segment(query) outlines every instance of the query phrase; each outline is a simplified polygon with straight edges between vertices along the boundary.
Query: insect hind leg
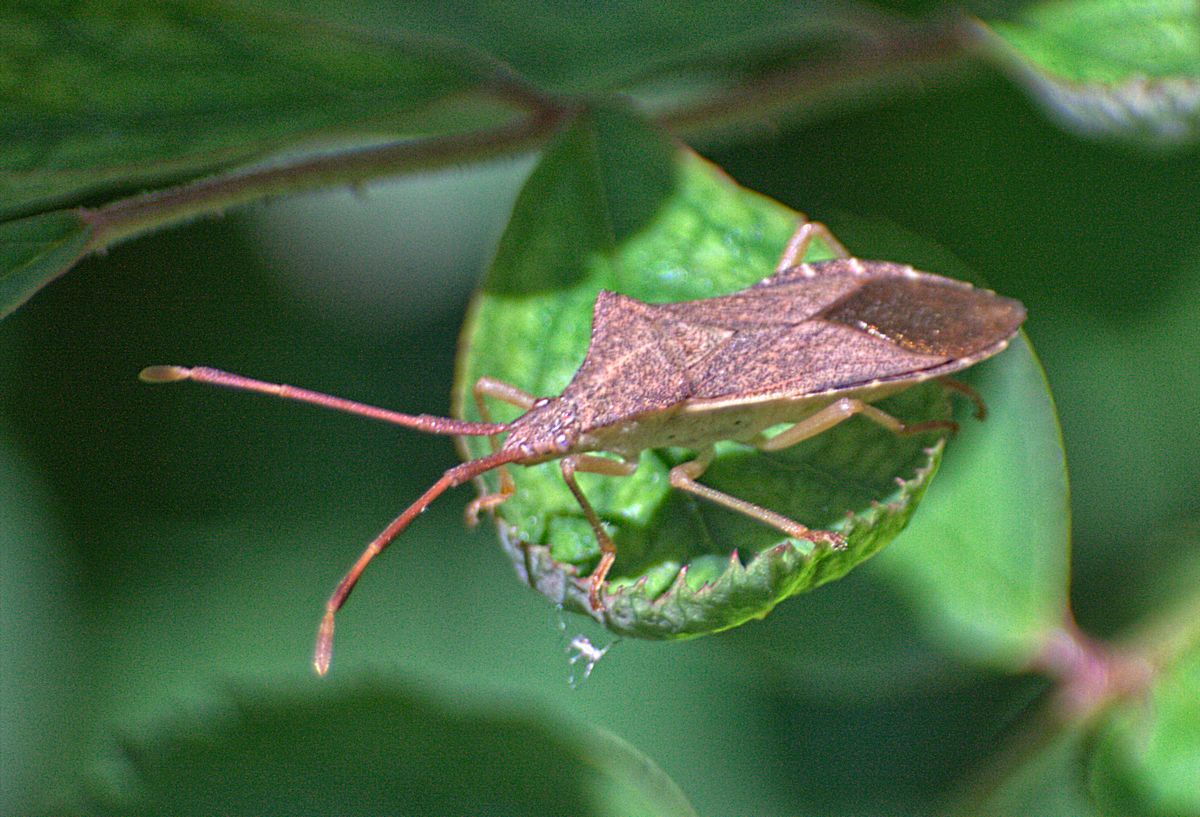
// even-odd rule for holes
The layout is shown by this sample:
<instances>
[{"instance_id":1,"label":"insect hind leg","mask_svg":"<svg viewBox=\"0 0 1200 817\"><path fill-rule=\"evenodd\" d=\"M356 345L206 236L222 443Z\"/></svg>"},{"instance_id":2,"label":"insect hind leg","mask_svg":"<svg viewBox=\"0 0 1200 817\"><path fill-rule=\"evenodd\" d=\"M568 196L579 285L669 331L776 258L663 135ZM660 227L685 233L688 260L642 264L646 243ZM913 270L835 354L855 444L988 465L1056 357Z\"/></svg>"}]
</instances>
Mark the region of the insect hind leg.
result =
<instances>
[{"instance_id":1,"label":"insect hind leg","mask_svg":"<svg viewBox=\"0 0 1200 817\"><path fill-rule=\"evenodd\" d=\"M710 446L695 459L676 466L668 473L671 486L686 491L709 501L757 520L794 538L819 543L825 543L836 549L845 547L845 538L834 532L809 528L787 517L748 501L738 498L697 482L712 461L715 452Z\"/></svg>"},{"instance_id":2,"label":"insect hind leg","mask_svg":"<svg viewBox=\"0 0 1200 817\"><path fill-rule=\"evenodd\" d=\"M858 413L896 434L908 435L930 431L957 431L957 425L952 422L936 420L907 424L879 409L858 399L841 398L773 437L759 437L752 443L761 451L775 451L789 447L824 432ZM844 537L832 531L811 529L783 515L697 482L712 460L714 450L710 447L693 460L674 467L670 472L670 485L760 521L794 538L826 543L835 548L843 548L846 543Z\"/></svg>"},{"instance_id":3,"label":"insect hind leg","mask_svg":"<svg viewBox=\"0 0 1200 817\"><path fill-rule=\"evenodd\" d=\"M874 406L855 398L841 398L791 426L773 437L756 439L753 443L761 451L777 451L789 447L819 434L858 414L896 434L906 436L931 431L957 432L959 426L952 421L936 420L906 423Z\"/></svg>"},{"instance_id":4,"label":"insect hind leg","mask_svg":"<svg viewBox=\"0 0 1200 817\"><path fill-rule=\"evenodd\" d=\"M512 385L485 375L477 380L471 390L481 419L485 422L492 422L485 398L490 397L510 404L527 411L531 408L536 400L534 396ZM471 528L478 526L480 512L494 508L508 499L515 492L515 484L506 465L498 469L500 484L499 491L475 498L465 507L464 520L466 525ZM497 435L490 435L489 441L493 454L499 450L499 443Z\"/></svg>"},{"instance_id":5,"label":"insect hind leg","mask_svg":"<svg viewBox=\"0 0 1200 817\"><path fill-rule=\"evenodd\" d=\"M847 248L840 242L824 224L819 222L803 221L789 240L775 268L776 274L801 263L813 238L819 238L833 253L836 258L848 258L852 256Z\"/></svg>"}]
</instances>

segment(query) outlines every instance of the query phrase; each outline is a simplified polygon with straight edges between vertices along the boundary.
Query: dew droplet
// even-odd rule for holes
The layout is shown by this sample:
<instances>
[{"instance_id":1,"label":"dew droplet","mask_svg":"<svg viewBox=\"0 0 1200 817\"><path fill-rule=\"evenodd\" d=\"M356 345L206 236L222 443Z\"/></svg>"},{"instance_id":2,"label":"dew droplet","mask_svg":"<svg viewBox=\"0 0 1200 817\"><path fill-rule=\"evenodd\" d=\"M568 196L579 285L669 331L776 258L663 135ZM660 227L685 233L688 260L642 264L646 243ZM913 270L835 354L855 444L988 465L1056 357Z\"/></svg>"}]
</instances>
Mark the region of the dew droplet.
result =
<instances>
[{"instance_id":1,"label":"dew droplet","mask_svg":"<svg viewBox=\"0 0 1200 817\"><path fill-rule=\"evenodd\" d=\"M615 642L611 642L602 648L598 648L585 636L581 634L571 639L566 649L570 668L568 683L571 688L575 689L589 678L596 665L604 656Z\"/></svg>"}]
</instances>

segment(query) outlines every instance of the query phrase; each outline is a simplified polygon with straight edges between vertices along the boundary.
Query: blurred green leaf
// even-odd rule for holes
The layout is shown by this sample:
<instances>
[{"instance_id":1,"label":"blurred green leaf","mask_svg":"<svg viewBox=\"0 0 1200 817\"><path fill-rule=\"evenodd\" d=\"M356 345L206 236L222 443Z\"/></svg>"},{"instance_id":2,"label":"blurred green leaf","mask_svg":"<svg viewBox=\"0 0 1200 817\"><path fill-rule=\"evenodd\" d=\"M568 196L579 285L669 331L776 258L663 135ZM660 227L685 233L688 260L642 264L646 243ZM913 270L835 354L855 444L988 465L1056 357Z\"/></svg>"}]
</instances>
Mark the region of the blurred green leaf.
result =
<instances>
[{"instance_id":1,"label":"blurred green leaf","mask_svg":"<svg viewBox=\"0 0 1200 817\"><path fill-rule=\"evenodd\" d=\"M732 6L710 0L700 6L639 3L616 6L601 14L582 6L475 3L447 15L438 5L385 3L312 4L301 12L291 2L248 6L216 0L180 0L151 4L122 0L82 3L77 0L16 0L0 9L0 141L7 147L0 161L0 216L23 214L109 187L138 185L227 168L280 149L443 133L508 119L513 105L528 108L538 92L576 94L618 90L691 96L714 93L763 73L859 51L890 35L911 36L910 29L846 3L791 4L770 0ZM527 73L540 90L524 83L507 65Z\"/></svg>"},{"instance_id":2,"label":"blurred green leaf","mask_svg":"<svg viewBox=\"0 0 1200 817\"><path fill-rule=\"evenodd\" d=\"M189 714L161 722L124 741L120 759L111 760L80 814L263 815L320 814L521 815L531 814L609 817L692 817L696 814L676 785L650 760L616 736L599 729L565 724L535 713L510 712L501 707L471 709L394 684L362 683L355 685L322 685L313 692L281 694L276 687L238 690Z\"/></svg>"},{"instance_id":3,"label":"blurred green leaf","mask_svg":"<svg viewBox=\"0 0 1200 817\"><path fill-rule=\"evenodd\" d=\"M1118 136L1155 144L1195 142L1200 131L1200 16L1193 0L1058 0L1027 6L1015 21L992 21L985 26L992 51L1054 116L1068 126L1083 133Z\"/></svg>"},{"instance_id":4,"label":"blurred green leaf","mask_svg":"<svg viewBox=\"0 0 1200 817\"><path fill-rule=\"evenodd\" d=\"M91 680L78 671L77 661L87 644L79 637L87 619L80 597L81 581L53 502L40 473L5 427L0 433L0 583L0 651L4 664L0 677L0 814L30 814L45 804L45 792L54 790L65 777L75 773L86 756L80 740Z\"/></svg>"},{"instance_id":5,"label":"blurred green leaf","mask_svg":"<svg viewBox=\"0 0 1200 817\"><path fill-rule=\"evenodd\" d=\"M1147 689L1111 689L1122 697L1108 701L1095 718L1080 710L1055 706L1046 708L983 776L984 782L947 813L1013 817L1034 814L1047 817L1081 817L1100 814L1115 817L1190 817L1200 812L1200 719L1200 641L1195 640L1195 603L1164 635L1170 640L1178 640L1180 628L1192 642L1160 665ZM1108 668L1116 674L1132 670L1127 679L1134 680L1139 672L1132 663ZM1152 652L1161 650L1162 644L1142 645ZM1108 674L1102 678L1108 683L1119 675ZM1113 656L1124 663L1128 657Z\"/></svg>"},{"instance_id":6,"label":"blurred green leaf","mask_svg":"<svg viewBox=\"0 0 1200 817\"><path fill-rule=\"evenodd\" d=\"M1095 740L1089 775L1090 789L1110 815L1138 814L1147 817L1188 817L1200 812L1200 641L1196 641L1169 665L1160 670L1147 694L1130 698L1109 713Z\"/></svg>"},{"instance_id":7,"label":"blurred green leaf","mask_svg":"<svg viewBox=\"0 0 1200 817\"><path fill-rule=\"evenodd\" d=\"M1002 755L994 767L983 772L988 779L985 785L944 812L949 815L973 815L987 817L1100 817L1100 813L1088 792L1085 783L1085 748L1088 731L1083 724L1068 724L1060 731L1051 735L1041 744L1019 746L1020 754L1006 757ZM1006 769L1005 762L1013 764Z\"/></svg>"},{"instance_id":8,"label":"blurred green leaf","mask_svg":"<svg viewBox=\"0 0 1200 817\"><path fill-rule=\"evenodd\" d=\"M456 5L456 14L446 14L441 6L415 0L307 0L305 12L324 19L350 18L367 27L409 31L469 44L503 61L543 88L560 93L593 93L618 89L635 91L649 82L661 89L672 81L692 90L726 84L789 63L802 63L825 57L837 45L857 40L868 42L901 23L845 0L818 0L799 4L778 0L751 0L733 5L719 0L633 0L605 5L603 14L588 4L563 3L558 0L473 0ZM279 3L293 9L294 0Z\"/></svg>"},{"instance_id":9,"label":"blurred green leaf","mask_svg":"<svg viewBox=\"0 0 1200 817\"><path fill-rule=\"evenodd\" d=\"M1148 264L1131 285L1118 287L1115 291L1135 298L1140 290L1151 290L1157 299L1145 308L1135 303L1116 319L1099 322L1086 310L1060 315L1056 332L1075 337L1085 350L1087 365L1061 365L1054 369L1055 392L1061 401L1071 400L1071 421L1079 442L1072 450L1072 473L1093 475L1086 494L1076 495L1086 512L1086 528L1076 531L1094 548L1080 558L1118 563L1111 588L1128 588L1139 574L1147 587L1162 586L1176 570L1179 557L1165 555L1172 550L1183 555L1194 551L1198 540L1195 499L1200 481L1200 438L1195 425L1200 412L1200 367L1187 365L1200 343L1200 235L1184 229L1173 246L1179 257L1170 263ZM1132 616L1147 615L1156 604L1140 593L1122 592L1101 602L1117 624L1118 610ZM1129 446L1123 443L1131 429L1146 429L1152 436L1154 445L1140 456L1125 456ZM1119 564L1128 541L1139 541L1141 556L1134 564ZM1097 549L1107 538L1108 551Z\"/></svg>"},{"instance_id":10,"label":"blurred green leaf","mask_svg":"<svg viewBox=\"0 0 1200 817\"><path fill-rule=\"evenodd\" d=\"M510 225L465 328L457 391L458 405L472 413L469 384L485 373L539 395L559 394L580 363L589 341L591 305L602 287L653 302L707 297L743 288L770 273L799 215L740 187L693 155L682 151L637 118L618 110L600 110L582 119L548 151L518 199ZM651 638L689 637L732 627L765 614L782 599L838 577L883 547L905 524L935 469L942 449L935 435L901 440L867 421L855 420L782 453L763 455L735 443L721 446L704 482L817 527L836 527L849 538L848 549L838 552L788 540L760 523L670 490L666 472L687 455L675 450L644 452L637 475L621 479L581 475L581 486L613 531L619 555L610 577L616 591L601 617L613 631ZM553 462L514 470L518 492L499 508L502 532L520 575L556 602L586 614L591 610L577 577L589 573L599 555L593 535ZM889 401L887 409L908 420L944 416L949 411L941 388L912 389ZM472 440L468 451L477 457L487 450L486 440ZM500 417L510 419L514 412L505 406Z\"/></svg>"},{"instance_id":11,"label":"blurred green leaf","mask_svg":"<svg viewBox=\"0 0 1200 817\"><path fill-rule=\"evenodd\" d=\"M468 50L405 35L356 30L233 4L206 1L146 3L131 1L15 0L0 9L0 144L0 215L10 215L114 185L139 184L208 170L256 157L286 144L354 134L360 139L397 134L402 115L486 82L481 61Z\"/></svg>"},{"instance_id":12,"label":"blurred green leaf","mask_svg":"<svg viewBox=\"0 0 1200 817\"><path fill-rule=\"evenodd\" d=\"M4 317L22 304L41 288L67 270L83 256L91 230L76 211L58 211L0 224L0 317Z\"/></svg>"}]
</instances>

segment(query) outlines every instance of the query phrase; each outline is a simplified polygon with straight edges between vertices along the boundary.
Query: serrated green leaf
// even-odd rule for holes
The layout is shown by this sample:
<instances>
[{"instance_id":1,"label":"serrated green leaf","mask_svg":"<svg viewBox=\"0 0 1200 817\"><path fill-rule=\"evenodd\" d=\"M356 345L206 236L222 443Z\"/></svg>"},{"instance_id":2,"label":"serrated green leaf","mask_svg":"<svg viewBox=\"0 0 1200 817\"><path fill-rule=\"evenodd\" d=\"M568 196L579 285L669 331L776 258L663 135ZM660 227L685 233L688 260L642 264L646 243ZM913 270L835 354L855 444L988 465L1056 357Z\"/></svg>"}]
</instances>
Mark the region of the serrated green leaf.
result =
<instances>
[{"instance_id":1,"label":"serrated green leaf","mask_svg":"<svg viewBox=\"0 0 1200 817\"><path fill-rule=\"evenodd\" d=\"M315 693L280 693L277 689L240 691L196 707L194 714L162 721L125 740L121 759L114 759L78 813L92 815L410 814L415 815L588 815L618 817L629 815L692 817L696 814L676 785L653 762L621 739L599 729L559 722L544 715L492 706L485 711L431 698L401 685L364 683L347 686L324 686Z\"/></svg>"},{"instance_id":2,"label":"serrated green leaf","mask_svg":"<svg viewBox=\"0 0 1200 817\"><path fill-rule=\"evenodd\" d=\"M1200 813L1200 651L1198 640L1169 666L1160 670L1147 694L1129 699L1111 711L1096 736L1089 777L1090 788L1107 813L1115 815L1135 814L1147 817L1185 817Z\"/></svg>"},{"instance_id":3,"label":"serrated green leaf","mask_svg":"<svg viewBox=\"0 0 1200 817\"><path fill-rule=\"evenodd\" d=\"M96 2L20 0L3 4L0 19L0 214L29 213L33 208L116 184L126 185L185 175L248 159L281 146L338 134L368 138L395 133L399 116L482 83L481 72L466 56L426 40L394 34L381 35L258 10L243 5L180 0L150 4L127 0Z\"/></svg>"},{"instance_id":4,"label":"serrated green leaf","mask_svg":"<svg viewBox=\"0 0 1200 817\"><path fill-rule=\"evenodd\" d=\"M32 296L36 291L67 270L83 256L92 230L76 211L58 211L0 224L0 317L6 316Z\"/></svg>"},{"instance_id":5,"label":"serrated green leaf","mask_svg":"<svg viewBox=\"0 0 1200 817\"><path fill-rule=\"evenodd\" d=\"M465 328L456 391L458 406L473 414L469 385L484 373L539 395L559 393L580 363L589 341L591 306L601 287L653 302L707 297L741 289L770 273L799 215L737 185L707 163L667 141L660 133L622 110L598 110L582 118L548 150L516 203L513 218ZM936 435L901 440L868 422L855 420L783 453L764 455L734 443L718 447L718 459L704 477L706 484L781 512L814 527L836 527L848 537L849 547L840 553L789 540L764 525L670 490L666 472L687 455L670 449L643 453L637 475L620 479L581 474L580 485L613 531L619 555L610 578L617 589L601 619L616 632L651 638L682 638L718 631L766 614L778 601L838 577L883 547L905 524L938 464L942 447ZM502 535L521 577L558 603L587 614L591 610L577 577L589 573L599 555L594 537L554 464L514 469L518 492L499 508ZM912 388L884 406L906 420L944 416L949 411L941 388ZM468 440L468 452L476 457L487 451L486 440ZM498 406L497 419L511 419L516 410Z\"/></svg>"},{"instance_id":6,"label":"serrated green leaf","mask_svg":"<svg viewBox=\"0 0 1200 817\"><path fill-rule=\"evenodd\" d=\"M1110 135L1155 144L1193 143L1200 134L1200 16L1193 0L1059 0L1029 6L1014 22L996 21L987 24L992 53L1014 72L1051 114L1073 129L1092 135Z\"/></svg>"}]
</instances>

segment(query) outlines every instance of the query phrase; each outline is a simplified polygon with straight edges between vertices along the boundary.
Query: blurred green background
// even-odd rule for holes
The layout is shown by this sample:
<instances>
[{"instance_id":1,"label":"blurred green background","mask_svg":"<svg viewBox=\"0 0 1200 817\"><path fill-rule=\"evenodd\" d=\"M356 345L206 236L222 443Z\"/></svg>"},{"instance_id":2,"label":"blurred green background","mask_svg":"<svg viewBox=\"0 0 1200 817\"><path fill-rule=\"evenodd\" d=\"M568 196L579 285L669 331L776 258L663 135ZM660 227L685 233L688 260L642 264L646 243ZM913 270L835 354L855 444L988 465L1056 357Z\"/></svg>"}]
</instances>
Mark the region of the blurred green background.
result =
<instances>
[{"instance_id":1,"label":"blurred green background","mask_svg":"<svg viewBox=\"0 0 1200 817\"><path fill-rule=\"evenodd\" d=\"M331 587L368 538L456 459L451 441L258 398L196 388L152 389L136 381L138 369L152 363L208 364L415 413L448 411L456 336L470 291L484 269L532 156L266 203L137 241L86 261L0 325L0 592L3 606L3 812L17 813L74 791L84 773L109 785L128 771L117 744L155 734L157 718L219 709L236 695L409 683L490 710L549 713L553 722L601 724L658 762L702 814L926 814L955 797L990 764L1046 682L966 665L928 641L907 606L869 566L736 631L687 643L618 642L586 682L571 687L563 632L606 639L519 584L486 525L470 533L460 523L467 489L441 500L373 570L341 617L333 678L317 681L307 663L318 614ZM1200 476L1200 321L1200 150L1153 151L1081 139L1057 129L1011 84L983 70L876 97L871 105L695 147L741 182L850 234L865 220L887 220L960 256L997 291L1022 299L1059 408L1071 470L1074 541L1071 596L1080 626L1093 636L1117 636L1183 589L1195 593ZM264 811L305 810L282 801Z\"/></svg>"}]
</instances>

